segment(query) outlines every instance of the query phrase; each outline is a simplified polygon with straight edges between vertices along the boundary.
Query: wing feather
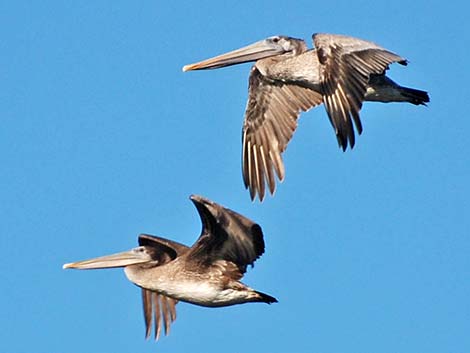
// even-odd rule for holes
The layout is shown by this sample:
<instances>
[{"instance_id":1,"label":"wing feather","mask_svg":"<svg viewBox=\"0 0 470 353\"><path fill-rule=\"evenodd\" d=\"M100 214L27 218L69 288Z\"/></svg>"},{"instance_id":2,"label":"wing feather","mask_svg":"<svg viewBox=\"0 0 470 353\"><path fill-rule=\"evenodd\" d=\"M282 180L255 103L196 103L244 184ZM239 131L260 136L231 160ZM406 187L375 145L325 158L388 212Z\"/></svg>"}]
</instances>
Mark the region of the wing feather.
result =
<instances>
[{"instance_id":1,"label":"wing feather","mask_svg":"<svg viewBox=\"0 0 470 353\"><path fill-rule=\"evenodd\" d=\"M155 340L159 340L163 327L165 331L165 335L169 335L171 323L176 319L176 308L177 300L147 289L142 288L142 297L144 317L147 340L151 334L152 321L154 321L154 336ZM177 242L164 238L146 234L140 234L139 239L139 246L145 246L147 250L151 255L156 265L162 265L172 261L176 258L188 252L190 248Z\"/></svg>"},{"instance_id":2,"label":"wing feather","mask_svg":"<svg viewBox=\"0 0 470 353\"><path fill-rule=\"evenodd\" d=\"M245 187L249 189L252 200L258 195L261 202L264 198L266 182L271 195L275 190L274 172L281 182L284 178L284 167L282 159L282 154L285 150L297 127L297 118L302 111L306 111L323 102L321 94L309 88L267 79L259 72L257 68L253 67L250 74L249 85L249 95L243 129L243 153L242 168Z\"/></svg>"},{"instance_id":3,"label":"wing feather","mask_svg":"<svg viewBox=\"0 0 470 353\"><path fill-rule=\"evenodd\" d=\"M323 100L329 119L335 130L340 147L345 151L348 145L352 148L355 143L355 135L352 120L359 134L363 131L359 113L371 74L381 74L387 70L390 64L396 62L406 65L405 59L371 42L347 36L327 34L314 34L313 39L319 61L321 65L320 72Z\"/></svg>"},{"instance_id":4,"label":"wing feather","mask_svg":"<svg viewBox=\"0 0 470 353\"><path fill-rule=\"evenodd\" d=\"M199 196L193 195L191 198L197 209L201 218L202 224L202 231L200 236L187 255L189 260L198 262L198 266L211 266L216 262L221 260L232 263L237 266L240 274L243 274L246 270L247 265L252 265L264 252L264 243L263 234L260 226L247 218L214 202Z\"/></svg>"},{"instance_id":5,"label":"wing feather","mask_svg":"<svg viewBox=\"0 0 470 353\"><path fill-rule=\"evenodd\" d=\"M146 332L146 338L148 339L151 333L152 321L154 321L154 336L155 340L159 340L163 328L166 336L170 333L170 324L176 320L176 308L177 300L163 295L153 291L142 288L142 294Z\"/></svg>"}]
</instances>

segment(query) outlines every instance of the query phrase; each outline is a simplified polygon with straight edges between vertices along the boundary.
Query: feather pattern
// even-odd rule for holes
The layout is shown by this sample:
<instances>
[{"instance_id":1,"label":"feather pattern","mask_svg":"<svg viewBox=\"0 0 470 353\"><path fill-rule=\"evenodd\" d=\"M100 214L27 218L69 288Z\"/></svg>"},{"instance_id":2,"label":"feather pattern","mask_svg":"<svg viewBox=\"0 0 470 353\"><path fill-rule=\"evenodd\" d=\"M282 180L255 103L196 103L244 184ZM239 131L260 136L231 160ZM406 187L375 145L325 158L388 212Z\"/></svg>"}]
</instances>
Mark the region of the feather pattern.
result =
<instances>
[{"instance_id":1,"label":"feather pattern","mask_svg":"<svg viewBox=\"0 0 470 353\"><path fill-rule=\"evenodd\" d=\"M267 185L271 194L275 192L275 173L281 182L285 175L282 154L285 150L297 127L297 119L300 113L308 110L317 105L322 103L322 97L319 93L307 88L277 81L271 81L261 74L257 68L253 67L250 74L249 95L243 128L242 149L242 167L244 183L249 190L252 200L257 194L262 201L265 195L265 185Z\"/></svg>"},{"instance_id":2,"label":"feather pattern","mask_svg":"<svg viewBox=\"0 0 470 353\"><path fill-rule=\"evenodd\" d=\"M216 262L220 260L230 262L237 266L240 274L245 273L247 265L252 265L264 252L265 246L261 227L247 218L231 210L224 208L210 200L199 197L192 199L199 213L202 223L202 231L200 236L187 255L190 260L206 266L211 266Z\"/></svg>"},{"instance_id":3,"label":"feather pattern","mask_svg":"<svg viewBox=\"0 0 470 353\"><path fill-rule=\"evenodd\" d=\"M144 317L146 330L146 336L147 340L151 336L152 321L154 321L154 336L155 340L159 339L163 330L166 336L170 333L170 324L176 320L176 305L178 301L172 298L163 295L153 291L142 288L142 293Z\"/></svg>"},{"instance_id":4,"label":"feather pattern","mask_svg":"<svg viewBox=\"0 0 470 353\"><path fill-rule=\"evenodd\" d=\"M352 121L360 135L363 130L359 115L371 74L383 74L388 68L390 64L396 62L406 65L405 59L371 42L347 36L327 34L314 34L313 39L320 65L320 76L324 103L328 116L336 134L340 147L345 151L348 145L352 148L355 143L355 136Z\"/></svg>"}]
</instances>

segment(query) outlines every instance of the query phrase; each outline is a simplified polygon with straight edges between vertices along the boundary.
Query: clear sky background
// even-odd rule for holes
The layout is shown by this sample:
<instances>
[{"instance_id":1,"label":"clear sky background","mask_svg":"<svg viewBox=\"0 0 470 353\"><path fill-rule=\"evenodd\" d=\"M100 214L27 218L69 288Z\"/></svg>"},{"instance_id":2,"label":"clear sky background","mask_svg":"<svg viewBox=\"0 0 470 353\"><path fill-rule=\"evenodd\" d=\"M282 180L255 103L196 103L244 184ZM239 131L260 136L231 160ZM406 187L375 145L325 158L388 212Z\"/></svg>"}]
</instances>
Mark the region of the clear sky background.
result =
<instances>
[{"instance_id":1,"label":"clear sky background","mask_svg":"<svg viewBox=\"0 0 470 353\"><path fill-rule=\"evenodd\" d=\"M145 352L428 352L470 352L470 191L468 53L469 37L468 4L449 1L273 1L252 2L180 1L0 1L0 242L2 253L0 260L0 352L11 353ZM252 203L241 179L241 128L246 101L249 64L214 71L182 73L182 66L280 33L305 39L311 46L311 34L318 32L341 33L371 40L409 59L408 67L392 66L390 76L403 85L428 90L432 101L428 107L399 104L366 103L361 113L364 131L353 151L341 152L322 106L302 115L297 132L284 156L287 179L262 203ZM211 310L180 302L171 334L157 342L145 341L139 289L126 280L122 270L62 271L62 263L113 253L137 246L137 235L144 231L191 245L200 234L200 220L188 196L193 193L204 195L257 221L265 232L266 252L244 278L244 282L279 299L278 305L249 304Z\"/></svg>"}]
</instances>

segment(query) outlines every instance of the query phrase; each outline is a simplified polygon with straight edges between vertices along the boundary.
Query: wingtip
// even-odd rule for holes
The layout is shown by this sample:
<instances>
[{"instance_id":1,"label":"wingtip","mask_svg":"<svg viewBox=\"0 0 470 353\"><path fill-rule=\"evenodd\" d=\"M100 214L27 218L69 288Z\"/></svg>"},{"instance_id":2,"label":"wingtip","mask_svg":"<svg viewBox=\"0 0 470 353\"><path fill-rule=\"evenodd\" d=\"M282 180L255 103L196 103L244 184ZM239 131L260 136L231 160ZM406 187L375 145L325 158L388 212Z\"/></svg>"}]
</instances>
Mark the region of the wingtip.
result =
<instances>
[{"instance_id":1,"label":"wingtip","mask_svg":"<svg viewBox=\"0 0 470 353\"><path fill-rule=\"evenodd\" d=\"M257 295L259 295L260 300L265 303L270 304L274 303L278 303L278 300L275 298L265 293L257 291L255 291Z\"/></svg>"},{"instance_id":2,"label":"wingtip","mask_svg":"<svg viewBox=\"0 0 470 353\"><path fill-rule=\"evenodd\" d=\"M191 194L189 198L191 201L196 202L200 202L201 199L203 199L203 197L199 195L195 194Z\"/></svg>"},{"instance_id":3,"label":"wingtip","mask_svg":"<svg viewBox=\"0 0 470 353\"><path fill-rule=\"evenodd\" d=\"M192 202L193 200L193 203L204 204L212 204L213 202L206 198L200 195L193 194L189 197Z\"/></svg>"},{"instance_id":4,"label":"wingtip","mask_svg":"<svg viewBox=\"0 0 470 353\"><path fill-rule=\"evenodd\" d=\"M191 195L190 198L193 203L200 214L201 215L205 213L209 213L213 215L215 215L219 212L217 211L220 207L224 208L224 207L214 202L209 199L199 195Z\"/></svg>"},{"instance_id":5,"label":"wingtip","mask_svg":"<svg viewBox=\"0 0 470 353\"><path fill-rule=\"evenodd\" d=\"M145 338L145 340L149 340L151 335L150 329L146 329Z\"/></svg>"},{"instance_id":6,"label":"wingtip","mask_svg":"<svg viewBox=\"0 0 470 353\"><path fill-rule=\"evenodd\" d=\"M245 182L245 189L249 190L250 195L250 199L253 203L258 199L260 203L263 203L268 194L267 192L262 192L258 191L253 188L249 188L251 187ZM269 193L273 198L275 194L277 189L276 188L276 184L274 183L272 184L268 182L268 187ZM280 176L278 176L280 184L284 181L284 172L283 170Z\"/></svg>"},{"instance_id":7,"label":"wingtip","mask_svg":"<svg viewBox=\"0 0 470 353\"><path fill-rule=\"evenodd\" d=\"M351 150L354 148L355 144L355 140L349 140L346 138L341 137L343 136L337 135L338 145L342 152L346 152L349 145L349 149Z\"/></svg>"},{"instance_id":8,"label":"wingtip","mask_svg":"<svg viewBox=\"0 0 470 353\"><path fill-rule=\"evenodd\" d=\"M350 150L353 150L355 146L355 140L351 141L350 140L349 147L350 145Z\"/></svg>"}]
</instances>

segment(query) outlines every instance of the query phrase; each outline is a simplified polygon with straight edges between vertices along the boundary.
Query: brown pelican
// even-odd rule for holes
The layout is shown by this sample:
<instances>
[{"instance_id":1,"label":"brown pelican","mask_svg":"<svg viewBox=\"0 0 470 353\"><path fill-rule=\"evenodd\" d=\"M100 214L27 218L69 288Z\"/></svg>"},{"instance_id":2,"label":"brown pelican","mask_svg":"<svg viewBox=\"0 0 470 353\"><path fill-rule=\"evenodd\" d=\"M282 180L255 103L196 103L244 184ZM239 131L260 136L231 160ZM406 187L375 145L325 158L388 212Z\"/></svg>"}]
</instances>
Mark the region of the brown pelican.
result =
<instances>
[{"instance_id":1,"label":"brown pelican","mask_svg":"<svg viewBox=\"0 0 470 353\"><path fill-rule=\"evenodd\" d=\"M285 36L274 36L242 48L196 63L184 66L183 71L219 68L246 62L256 61L250 72L249 83L249 94L243 128L242 170L245 187L249 189L252 200L258 194L260 201L264 199L266 182L272 195L275 190L274 171L282 182L285 173L281 154L286 148L297 126L297 119L300 113L323 103L338 140L339 146L345 151L348 145L352 148L355 142L355 135L352 120L359 134L363 131L359 113L363 101L394 102L407 102L417 105L430 101L427 92L399 86L384 74L391 63L397 62L403 65L407 64L407 60L371 42L347 36L330 34L313 34L314 49L309 50L303 40Z\"/></svg>"},{"instance_id":2,"label":"brown pelican","mask_svg":"<svg viewBox=\"0 0 470 353\"><path fill-rule=\"evenodd\" d=\"M159 339L163 323L165 334L169 333L170 325L176 318L175 304L180 301L208 307L218 307L253 302L275 303L276 299L266 294L252 289L239 281L243 277L248 265L252 265L264 253L264 242L261 227L245 217L200 196L192 195L191 199L196 206L202 222L202 233L191 248L174 241L142 233L138 239L140 246L129 251L72 263L65 264L62 268L93 269L123 267L127 278L142 289L143 304L146 329L146 338L150 337L153 315L155 319L155 340Z\"/></svg>"}]
</instances>

